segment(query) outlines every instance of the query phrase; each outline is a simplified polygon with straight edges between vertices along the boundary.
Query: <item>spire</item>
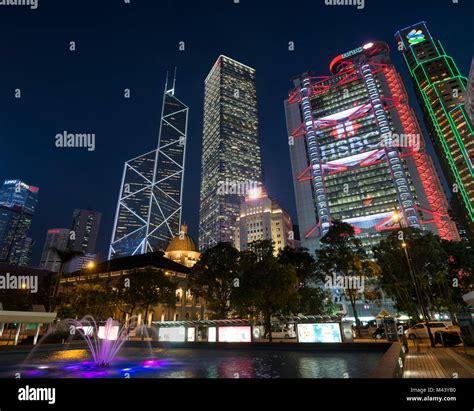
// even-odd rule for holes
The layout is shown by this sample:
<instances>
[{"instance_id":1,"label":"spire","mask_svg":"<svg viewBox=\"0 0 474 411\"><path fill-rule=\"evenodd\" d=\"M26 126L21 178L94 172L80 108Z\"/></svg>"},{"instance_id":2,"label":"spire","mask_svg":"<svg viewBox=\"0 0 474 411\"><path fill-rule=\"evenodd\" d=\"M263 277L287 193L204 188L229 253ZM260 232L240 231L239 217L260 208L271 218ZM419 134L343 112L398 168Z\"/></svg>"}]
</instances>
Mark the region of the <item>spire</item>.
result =
<instances>
[{"instance_id":1,"label":"spire","mask_svg":"<svg viewBox=\"0 0 474 411\"><path fill-rule=\"evenodd\" d=\"M172 86L170 89L168 85L169 79L169 71L167 71L166 77L165 90L165 94L170 94L174 96L175 87L176 77L177 67L175 66L173 79Z\"/></svg>"},{"instance_id":2,"label":"spire","mask_svg":"<svg viewBox=\"0 0 474 411\"><path fill-rule=\"evenodd\" d=\"M177 72L177 68L175 65L174 72L173 84L172 91L173 96L174 94L175 88L176 76Z\"/></svg>"}]
</instances>

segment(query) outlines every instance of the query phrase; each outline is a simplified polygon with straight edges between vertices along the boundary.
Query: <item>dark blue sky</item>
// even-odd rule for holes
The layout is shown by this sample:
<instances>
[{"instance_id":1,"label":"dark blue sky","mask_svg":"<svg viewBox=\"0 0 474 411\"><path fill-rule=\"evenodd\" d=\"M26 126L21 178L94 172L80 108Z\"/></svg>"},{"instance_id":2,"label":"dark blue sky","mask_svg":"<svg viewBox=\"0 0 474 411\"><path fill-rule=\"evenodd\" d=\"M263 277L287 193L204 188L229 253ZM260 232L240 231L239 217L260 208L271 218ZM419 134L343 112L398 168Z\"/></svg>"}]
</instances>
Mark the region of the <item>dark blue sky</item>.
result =
<instances>
[{"instance_id":1,"label":"dark blue sky","mask_svg":"<svg viewBox=\"0 0 474 411\"><path fill-rule=\"evenodd\" d=\"M69 227L73 209L90 207L103 213L98 249L105 253L110 239L124 161L154 149L157 143L162 96L166 71L178 67L176 94L190 109L183 215L193 237L197 239L203 100L203 81L219 54L224 54L256 68L262 152L268 192L296 219L283 101L290 88L290 77L310 69L325 76L332 57L373 40L385 40L393 50L393 59L411 91L408 74L393 41L394 31L425 19L433 34L442 41L448 53L454 57L462 73L467 76L472 55L473 21L473 0L461 0L455 5L452 0L366 0L364 10L357 10L355 6L324 6L324 0L242 0L236 5L233 0L206 1L134 0L127 4L122 0L40 0L37 11L18 6L0 7L0 180L19 178L40 188L39 204L30 233L36 242L33 263L38 263L47 228ZM77 133L88 132L96 134L96 151L56 148L54 136L65 131ZM131 88L131 100L123 99L124 88ZM69 52L69 41L76 41L77 51ZM22 90L22 99L13 98L16 87ZM295 52L288 51L288 41L295 41ZM178 51L179 41L185 41L186 51ZM412 106L418 106L412 96Z\"/></svg>"}]
</instances>

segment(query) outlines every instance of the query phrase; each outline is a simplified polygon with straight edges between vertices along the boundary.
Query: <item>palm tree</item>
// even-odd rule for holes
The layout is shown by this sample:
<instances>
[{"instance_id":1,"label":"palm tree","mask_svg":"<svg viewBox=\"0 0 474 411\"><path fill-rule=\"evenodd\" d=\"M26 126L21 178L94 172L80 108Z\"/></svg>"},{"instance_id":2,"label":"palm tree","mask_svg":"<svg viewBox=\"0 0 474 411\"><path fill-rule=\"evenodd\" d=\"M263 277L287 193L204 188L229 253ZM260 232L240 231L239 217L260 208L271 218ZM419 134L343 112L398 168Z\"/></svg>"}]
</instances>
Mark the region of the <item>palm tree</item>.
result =
<instances>
[{"instance_id":1,"label":"palm tree","mask_svg":"<svg viewBox=\"0 0 474 411\"><path fill-rule=\"evenodd\" d=\"M57 255L60 261L60 267L56 279L53 280L52 285L52 291L50 295L49 306L49 312L54 312L56 305L56 301L59 289L59 285L61 280L63 276L64 270L65 265L70 261L79 256L83 256L85 254L81 251L77 251L69 249L62 250L55 247L50 247Z\"/></svg>"}]
</instances>

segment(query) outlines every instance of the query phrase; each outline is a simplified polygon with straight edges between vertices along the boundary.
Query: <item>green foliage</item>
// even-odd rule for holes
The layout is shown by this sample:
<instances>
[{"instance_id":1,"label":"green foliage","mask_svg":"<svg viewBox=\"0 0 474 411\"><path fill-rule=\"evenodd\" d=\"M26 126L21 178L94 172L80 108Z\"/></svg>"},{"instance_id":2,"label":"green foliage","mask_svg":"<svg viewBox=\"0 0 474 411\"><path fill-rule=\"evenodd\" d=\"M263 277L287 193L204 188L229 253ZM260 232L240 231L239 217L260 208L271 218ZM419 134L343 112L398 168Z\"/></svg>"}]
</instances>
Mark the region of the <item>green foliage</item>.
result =
<instances>
[{"instance_id":1,"label":"green foliage","mask_svg":"<svg viewBox=\"0 0 474 411\"><path fill-rule=\"evenodd\" d=\"M64 287L58 298L58 317L63 319L66 318L81 318L86 315L91 315L98 320L104 320L112 315L113 308L112 303L112 296L110 290L100 284L92 283L82 283L74 286L64 286Z\"/></svg>"},{"instance_id":2,"label":"green foliage","mask_svg":"<svg viewBox=\"0 0 474 411\"><path fill-rule=\"evenodd\" d=\"M116 288L113 293L113 298L116 306L124 312L133 315L136 309L140 308L145 310L145 319L149 310L158 304L173 305L177 302L175 296L176 288L176 284L171 281L161 270L154 270L150 269L143 272L139 271L127 277L120 287Z\"/></svg>"},{"instance_id":3,"label":"green foliage","mask_svg":"<svg viewBox=\"0 0 474 411\"><path fill-rule=\"evenodd\" d=\"M373 300L378 298L378 294L375 287L381 274L380 267L375 263L369 259L361 242L355 235L354 228L350 225L341 221L334 221L327 233L321 240L321 247L317 254L317 271L320 276L328 276L332 277L334 275L344 277L364 278L364 290L360 290L356 288L347 287L343 289L344 296L351 304L356 322L359 327L359 321L356 306L356 301L361 298L368 300Z\"/></svg>"},{"instance_id":4,"label":"green foliage","mask_svg":"<svg viewBox=\"0 0 474 411\"><path fill-rule=\"evenodd\" d=\"M232 294L232 303L238 313L242 315L254 316L262 314L267 334L271 329L271 318L276 315L293 313L297 312L300 302L300 295L298 291L298 278L296 269L292 264L283 265L277 257L273 256L273 249L272 242L267 240L253 242L247 251L242 252L239 264L239 286L235 288Z\"/></svg>"},{"instance_id":5,"label":"green foliage","mask_svg":"<svg viewBox=\"0 0 474 411\"><path fill-rule=\"evenodd\" d=\"M414 273L419 284L423 303L432 311L449 312L454 321L456 312L463 309L464 304L462 297L472 284L472 273L474 265L474 259L472 251L465 242L453 242L443 241L431 233L425 233L409 228L403 228L402 232L408 254L412 262ZM407 261L407 257L401 243L398 232L394 232L374 249L374 255L382 270L382 288L396 303L398 311L404 312L414 318L418 318L420 311L415 289Z\"/></svg>"},{"instance_id":6,"label":"green foliage","mask_svg":"<svg viewBox=\"0 0 474 411\"><path fill-rule=\"evenodd\" d=\"M237 270L239 258L239 252L228 243L220 243L215 246L203 252L199 260L191 270L190 277L192 291L206 300L208 309L213 312L213 316L218 319L227 318L231 310L230 304L230 300L237 276Z\"/></svg>"}]
</instances>

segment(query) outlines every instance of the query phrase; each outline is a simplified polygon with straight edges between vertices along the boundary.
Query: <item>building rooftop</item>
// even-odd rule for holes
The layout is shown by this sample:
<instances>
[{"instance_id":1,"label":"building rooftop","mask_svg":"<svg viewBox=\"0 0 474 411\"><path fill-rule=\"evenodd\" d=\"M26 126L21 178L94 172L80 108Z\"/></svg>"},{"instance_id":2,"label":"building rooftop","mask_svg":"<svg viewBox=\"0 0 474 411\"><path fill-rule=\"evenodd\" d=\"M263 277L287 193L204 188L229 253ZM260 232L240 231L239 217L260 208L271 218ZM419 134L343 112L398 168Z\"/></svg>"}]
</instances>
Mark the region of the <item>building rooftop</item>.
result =
<instances>
[{"instance_id":1,"label":"building rooftop","mask_svg":"<svg viewBox=\"0 0 474 411\"><path fill-rule=\"evenodd\" d=\"M86 269L70 274L70 276L74 276L83 275L89 273L93 274L100 273L117 271L141 268L152 266L154 267L186 274L190 272L189 268L164 257L163 252L158 251L138 255L115 258L98 264L93 269Z\"/></svg>"},{"instance_id":2,"label":"building rooftop","mask_svg":"<svg viewBox=\"0 0 474 411\"><path fill-rule=\"evenodd\" d=\"M166 248L166 252L177 251L187 251L198 252L198 248L194 241L187 231L187 225L183 224L181 228L180 234L174 237Z\"/></svg>"}]
</instances>

